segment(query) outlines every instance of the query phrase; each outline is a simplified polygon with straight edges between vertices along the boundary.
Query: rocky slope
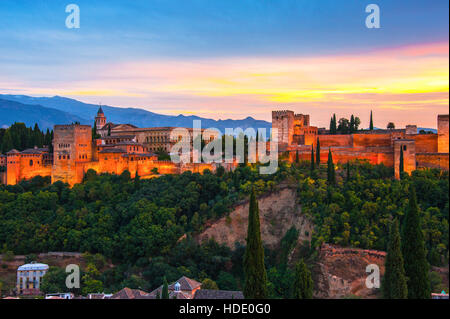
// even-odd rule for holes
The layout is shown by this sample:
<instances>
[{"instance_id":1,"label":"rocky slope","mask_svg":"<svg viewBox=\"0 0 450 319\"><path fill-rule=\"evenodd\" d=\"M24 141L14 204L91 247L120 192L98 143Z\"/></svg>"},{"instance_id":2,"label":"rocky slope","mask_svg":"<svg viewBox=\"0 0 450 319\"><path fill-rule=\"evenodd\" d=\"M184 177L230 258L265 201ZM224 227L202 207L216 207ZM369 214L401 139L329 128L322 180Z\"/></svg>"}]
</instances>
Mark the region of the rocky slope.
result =
<instances>
[{"instance_id":1,"label":"rocky slope","mask_svg":"<svg viewBox=\"0 0 450 319\"><path fill-rule=\"evenodd\" d=\"M311 240L311 235L313 226L309 219L301 213L301 208L297 200L297 193L295 187L283 186L277 190L266 195L260 197L258 201L260 213L261 233L264 244L271 248L276 247L289 229L293 226L299 231L299 242L306 240ZM197 237L198 241L203 241L213 238L218 242L234 249L236 241L244 245L247 231L249 204L248 200L238 204L228 216L224 217L210 225Z\"/></svg>"},{"instance_id":2,"label":"rocky slope","mask_svg":"<svg viewBox=\"0 0 450 319\"><path fill-rule=\"evenodd\" d=\"M380 297L380 289L374 288L370 289L366 287L366 278L371 274L366 272L366 267L371 264L376 264L379 268L381 278L384 273L384 262L386 253L382 251L358 249L354 248L343 248L324 244L320 249L318 261L315 265L313 273L315 285L315 298L335 299L353 296L353 297L372 298Z\"/></svg>"}]
</instances>

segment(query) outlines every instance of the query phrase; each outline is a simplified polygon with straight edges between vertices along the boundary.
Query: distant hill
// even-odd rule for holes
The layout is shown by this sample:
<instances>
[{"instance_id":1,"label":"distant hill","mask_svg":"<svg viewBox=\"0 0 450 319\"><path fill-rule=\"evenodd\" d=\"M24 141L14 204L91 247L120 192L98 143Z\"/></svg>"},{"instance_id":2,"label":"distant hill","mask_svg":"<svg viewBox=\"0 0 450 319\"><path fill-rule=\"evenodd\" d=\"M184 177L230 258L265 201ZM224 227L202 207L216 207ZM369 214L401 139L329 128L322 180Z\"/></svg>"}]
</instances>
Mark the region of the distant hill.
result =
<instances>
[{"instance_id":1,"label":"distant hill","mask_svg":"<svg viewBox=\"0 0 450 319\"><path fill-rule=\"evenodd\" d=\"M0 94L0 127L7 127L11 125L15 122L22 122L26 124L26 126L33 126L37 123L40 129L52 128L56 124L69 124L75 122L79 122L86 125L89 121L75 115L55 109L44 107L40 105L30 105L8 100L2 100Z\"/></svg>"},{"instance_id":2,"label":"distant hill","mask_svg":"<svg viewBox=\"0 0 450 319\"><path fill-rule=\"evenodd\" d=\"M137 108L124 108L102 105L102 108L109 122L118 123L125 123L132 124L139 127L161 127L165 126L184 127L192 127L194 120L202 120L202 128L216 128L223 132L227 128L234 128L239 127L245 129L251 127L256 128L265 128L268 130L272 127L270 122L255 119L250 117L240 120L216 120L204 118L196 116L187 116L181 115L175 116L159 114ZM33 97L21 95L4 95L0 94L0 99L18 102L27 105L38 105L42 107L51 108L78 118L81 123L85 123L92 124L99 107L98 105L84 103L77 100L58 96L50 97ZM27 114L22 113L21 116L26 116L23 120L14 114L12 122L17 121L28 121ZM0 112L0 117L3 121L3 114ZM58 123L56 118L52 123ZM31 118L33 114L28 114Z\"/></svg>"}]
</instances>

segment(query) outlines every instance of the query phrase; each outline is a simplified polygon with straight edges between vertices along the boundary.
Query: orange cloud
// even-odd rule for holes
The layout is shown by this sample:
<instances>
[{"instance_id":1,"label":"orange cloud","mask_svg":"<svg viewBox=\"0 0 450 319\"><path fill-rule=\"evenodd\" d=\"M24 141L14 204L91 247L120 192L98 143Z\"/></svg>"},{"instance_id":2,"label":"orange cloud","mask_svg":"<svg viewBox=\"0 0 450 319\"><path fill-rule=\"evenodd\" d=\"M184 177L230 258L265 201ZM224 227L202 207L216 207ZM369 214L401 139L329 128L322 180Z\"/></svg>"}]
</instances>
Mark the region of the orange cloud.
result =
<instances>
[{"instance_id":1,"label":"orange cloud","mask_svg":"<svg viewBox=\"0 0 450 319\"><path fill-rule=\"evenodd\" d=\"M179 112L189 114L196 112L200 115L212 116L210 110L214 110L215 117L236 117L261 115L264 119L270 119L270 110L281 107L312 114L312 122L324 126L328 124L330 112L341 110L343 116L352 113L368 113L370 109L379 110L379 120L398 118L398 125L409 123L434 126L437 113L448 112L443 108L448 107L449 77L449 44L447 42L415 45L342 55L294 57L262 57L218 58L191 60L148 60L96 66L91 68L86 81L67 81L51 88L47 92L58 92L75 97L102 96L102 102L125 106L153 106L151 110L166 113ZM429 117L417 114L411 110L427 112ZM42 90L46 88L33 88L35 92Z\"/></svg>"}]
</instances>

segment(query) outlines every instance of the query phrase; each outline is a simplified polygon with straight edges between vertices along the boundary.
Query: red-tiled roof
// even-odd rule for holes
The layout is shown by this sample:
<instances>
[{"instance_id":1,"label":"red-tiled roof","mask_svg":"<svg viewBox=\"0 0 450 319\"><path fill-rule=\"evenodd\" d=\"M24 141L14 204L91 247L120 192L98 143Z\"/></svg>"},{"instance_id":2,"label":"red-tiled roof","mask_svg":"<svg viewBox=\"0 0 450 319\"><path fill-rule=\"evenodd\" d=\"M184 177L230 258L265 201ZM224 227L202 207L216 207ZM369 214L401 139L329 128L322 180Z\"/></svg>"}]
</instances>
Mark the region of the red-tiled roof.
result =
<instances>
[{"instance_id":1,"label":"red-tiled roof","mask_svg":"<svg viewBox=\"0 0 450 319\"><path fill-rule=\"evenodd\" d=\"M141 290L135 289L131 289L126 287L121 290L113 295L110 299L151 299L152 297L147 293Z\"/></svg>"}]
</instances>

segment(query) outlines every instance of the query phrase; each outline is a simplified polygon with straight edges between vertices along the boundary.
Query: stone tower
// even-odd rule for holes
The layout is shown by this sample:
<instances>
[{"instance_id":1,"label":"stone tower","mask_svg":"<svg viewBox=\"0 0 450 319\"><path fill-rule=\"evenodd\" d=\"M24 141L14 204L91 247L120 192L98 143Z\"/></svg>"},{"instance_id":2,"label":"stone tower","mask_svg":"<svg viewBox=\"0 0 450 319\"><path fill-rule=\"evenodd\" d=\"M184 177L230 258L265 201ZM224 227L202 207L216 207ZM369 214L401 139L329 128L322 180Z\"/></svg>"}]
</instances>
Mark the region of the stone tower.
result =
<instances>
[{"instance_id":1,"label":"stone tower","mask_svg":"<svg viewBox=\"0 0 450 319\"><path fill-rule=\"evenodd\" d=\"M295 117L293 111L283 110L285 111L272 111L272 129L278 129L278 143L282 145L288 146L292 143L294 132L294 123Z\"/></svg>"},{"instance_id":2,"label":"stone tower","mask_svg":"<svg viewBox=\"0 0 450 319\"><path fill-rule=\"evenodd\" d=\"M103 111L101 107L100 107L95 118L95 121L97 129L99 129L103 128L104 125L106 125L106 118Z\"/></svg>"},{"instance_id":3,"label":"stone tower","mask_svg":"<svg viewBox=\"0 0 450 319\"><path fill-rule=\"evenodd\" d=\"M449 116L448 114L446 115L438 115L438 153L449 153Z\"/></svg>"},{"instance_id":4,"label":"stone tower","mask_svg":"<svg viewBox=\"0 0 450 319\"><path fill-rule=\"evenodd\" d=\"M14 185L18 183L19 182L20 170L20 152L14 149L7 153L7 184L10 185Z\"/></svg>"},{"instance_id":5,"label":"stone tower","mask_svg":"<svg viewBox=\"0 0 450 319\"><path fill-rule=\"evenodd\" d=\"M412 171L416 170L416 158L415 139L398 139L393 141L394 143L394 166L395 178L398 179L400 178L400 158L401 148L403 151L403 156L404 172L411 174Z\"/></svg>"},{"instance_id":6,"label":"stone tower","mask_svg":"<svg viewBox=\"0 0 450 319\"><path fill-rule=\"evenodd\" d=\"M83 177L83 164L92 160L93 149L92 140L92 133L91 126L87 125L73 124L71 125L55 125L54 130L54 137L53 144L54 150L53 159L52 182L60 180L71 185L81 182Z\"/></svg>"}]
</instances>

